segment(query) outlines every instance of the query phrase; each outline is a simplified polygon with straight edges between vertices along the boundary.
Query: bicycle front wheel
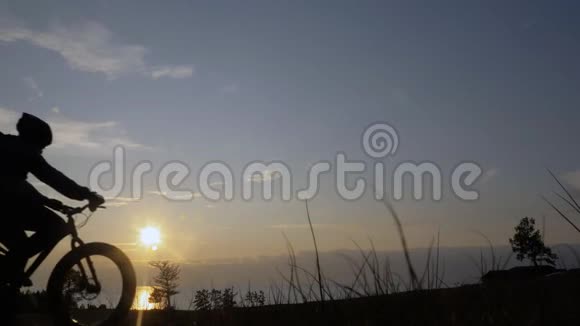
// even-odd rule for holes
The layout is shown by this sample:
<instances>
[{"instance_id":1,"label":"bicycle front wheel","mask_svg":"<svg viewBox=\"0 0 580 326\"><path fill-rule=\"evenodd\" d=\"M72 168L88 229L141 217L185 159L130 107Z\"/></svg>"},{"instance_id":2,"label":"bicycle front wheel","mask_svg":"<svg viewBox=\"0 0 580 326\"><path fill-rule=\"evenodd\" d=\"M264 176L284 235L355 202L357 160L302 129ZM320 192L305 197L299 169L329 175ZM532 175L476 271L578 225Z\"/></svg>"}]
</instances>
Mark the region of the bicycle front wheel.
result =
<instances>
[{"instance_id":1,"label":"bicycle front wheel","mask_svg":"<svg viewBox=\"0 0 580 326\"><path fill-rule=\"evenodd\" d=\"M105 243L88 243L73 250L67 254L58 262L49 279L47 289L52 314L56 325L72 325L76 322L82 325L103 326L118 325L125 319L134 301L136 286L136 276L132 265L129 259L120 249Z\"/></svg>"}]
</instances>

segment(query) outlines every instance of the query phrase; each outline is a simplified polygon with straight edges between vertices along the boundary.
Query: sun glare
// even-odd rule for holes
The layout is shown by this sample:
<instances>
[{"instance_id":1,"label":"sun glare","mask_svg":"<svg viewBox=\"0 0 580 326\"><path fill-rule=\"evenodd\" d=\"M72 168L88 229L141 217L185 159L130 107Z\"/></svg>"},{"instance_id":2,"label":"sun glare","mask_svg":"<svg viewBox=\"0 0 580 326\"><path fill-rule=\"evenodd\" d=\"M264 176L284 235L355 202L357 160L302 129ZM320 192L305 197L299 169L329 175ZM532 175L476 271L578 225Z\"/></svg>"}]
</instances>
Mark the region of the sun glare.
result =
<instances>
[{"instance_id":1,"label":"sun glare","mask_svg":"<svg viewBox=\"0 0 580 326\"><path fill-rule=\"evenodd\" d=\"M159 229L154 227L149 226L144 228L140 230L140 242L145 246L152 249L154 251L156 251L161 241L161 234Z\"/></svg>"},{"instance_id":2,"label":"sun glare","mask_svg":"<svg viewBox=\"0 0 580 326\"><path fill-rule=\"evenodd\" d=\"M149 310L154 309L156 308L156 304L149 302L149 299L153 290L153 288L148 286L141 286L137 288L137 290L135 300L132 308L138 310Z\"/></svg>"}]
</instances>

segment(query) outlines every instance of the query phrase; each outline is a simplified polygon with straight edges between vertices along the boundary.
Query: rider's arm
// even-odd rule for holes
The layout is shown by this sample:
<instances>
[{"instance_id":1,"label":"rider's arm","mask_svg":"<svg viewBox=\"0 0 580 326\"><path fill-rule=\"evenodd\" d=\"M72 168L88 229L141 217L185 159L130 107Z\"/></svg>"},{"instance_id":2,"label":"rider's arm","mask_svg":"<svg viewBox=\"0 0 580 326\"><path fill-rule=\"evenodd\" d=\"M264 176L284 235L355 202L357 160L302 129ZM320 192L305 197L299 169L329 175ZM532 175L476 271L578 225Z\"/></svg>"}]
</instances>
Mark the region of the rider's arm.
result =
<instances>
[{"instance_id":1,"label":"rider's arm","mask_svg":"<svg viewBox=\"0 0 580 326\"><path fill-rule=\"evenodd\" d=\"M63 203L58 200L49 198L45 196L41 193L32 185L29 182L25 181L21 185L21 191L25 192L28 198L32 198L34 202L39 203L44 206L48 207L55 210L61 210L63 207Z\"/></svg>"},{"instance_id":2,"label":"rider's arm","mask_svg":"<svg viewBox=\"0 0 580 326\"><path fill-rule=\"evenodd\" d=\"M60 193L69 198L77 200L83 200L91 198L92 192L87 188L81 186L50 165L40 154L34 161L31 167L31 173L41 181L45 183Z\"/></svg>"},{"instance_id":3,"label":"rider's arm","mask_svg":"<svg viewBox=\"0 0 580 326\"><path fill-rule=\"evenodd\" d=\"M33 186L27 181L23 181L19 186L20 190L19 190L22 194L28 198L32 198L33 201L37 203L42 203L40 204L44 205L50 201L50 199L42 194Z\"/></svg>"}]
</instances>

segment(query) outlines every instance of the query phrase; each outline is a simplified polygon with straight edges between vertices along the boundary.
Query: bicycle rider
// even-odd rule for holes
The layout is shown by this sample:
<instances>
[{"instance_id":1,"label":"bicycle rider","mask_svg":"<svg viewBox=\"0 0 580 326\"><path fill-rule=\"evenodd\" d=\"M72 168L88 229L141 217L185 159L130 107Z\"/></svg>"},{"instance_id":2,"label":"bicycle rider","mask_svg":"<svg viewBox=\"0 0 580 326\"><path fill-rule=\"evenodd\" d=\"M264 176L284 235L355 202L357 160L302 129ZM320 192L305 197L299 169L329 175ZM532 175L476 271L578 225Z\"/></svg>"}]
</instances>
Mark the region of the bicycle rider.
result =
<instances>
[{"instance_id":1,"label":"bicycle rider","mask_svg":"<svg viewBox=\"0 0 580 326\"><path fill-rule=\"evenodd\" d=\"M40 252L54 245L67 234L67 225L62 218L50 209L58 211L64 208L64 204L55 199L47 198L35 189L27 180L27 174L31 174L63 195L74 200L88 200L91 212L104 203L104 198L98 194L78 184L50 165L42 156L43 150L52 143L52 132L50 126L42 120L30 114L23 113L17 124L18 136L0 133L0 208L4 216L2 220L3 225L0 229L0 240L9 251L5 258L5 265L9 269L2 268L2 278L21 281L25 285L31 285L30 280L21 280L28 259ZM24 231L35 231L29 238Z\"/></svg>"}]
</instances>

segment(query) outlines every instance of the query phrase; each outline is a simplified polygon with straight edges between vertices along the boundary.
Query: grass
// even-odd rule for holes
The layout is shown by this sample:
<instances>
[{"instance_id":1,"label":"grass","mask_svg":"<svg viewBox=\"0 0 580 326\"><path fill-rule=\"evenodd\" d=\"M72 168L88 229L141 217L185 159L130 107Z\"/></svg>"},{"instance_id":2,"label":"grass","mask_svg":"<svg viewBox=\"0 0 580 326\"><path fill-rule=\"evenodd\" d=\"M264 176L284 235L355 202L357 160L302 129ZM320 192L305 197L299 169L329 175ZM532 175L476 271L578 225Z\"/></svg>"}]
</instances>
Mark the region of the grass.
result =
<instances>
[{"instance_id":1,"label":"grass","mask_svg":"<svg viewBox=\"0 0 580 326\"><path fill-rule=\"evenodd\" d=\"M481 232L476 232L488 243L488 256L485 255L483 249L480 250L480 254L479 261L472 257L469 257L474 264L477 270L479 278L483 277L487 273L490 271L494 271L506 269L510 262L513 255L512 251L505 259L500 255L498 255L493 244L490 239Z\"/></svg>"},{"instance_id":2,"label":"grass","mask_svg":"<svg viewBox=\"0 0 580 326\"><path fill-rule=\"evenodd\" d=\"M322 274L320 265L320 261L318 247L314 230L313 226L308 207L308 202L306 199L305 203L306 213L313 241L314 249L315 247L316 261L316 266L318 279L317 280L319 288L320 300L320 302L324 302L324 288L322 280Z\"/></svg>"},{"instance_id":3,"label":"grass","mask_svg":"<svg viewBox=\"0 0 580 326\"><path fill-rule=\"evenodd\" d=\"M574 213L580 214L580 206L578 202L566 187L562 183L552 171L548 170L549 173L563 191L565 193L563 194L557 192L553 193L562 201L571 208ZM545 197L542 198L572 227L578 232L580 233L580 228L572 221L571 217L560 208L551 201Z\"/></svg>"},{"instance_id":4,"label":"grass","mask_svg":"<svg viewBox=\"0 0 580 326\"><path fill-rule=\"evenodd\" d=\"M360 255L359 260L347 256L343 256L352 272L353 277L351 282L347 284L325 277L320 264L320 257L315 233L309 208L306 201L306 215L312 236L315 258L315 271L312 272L298 264L295 251L291 243L284 233L288 254L288 262L289 270L288 275L278 271L285 284L281 285L275 283L271 284L268 297L271 304L294 303L323 302L327 299L332 301L385 295L407 291L415 291L425 289L437 289L443 286L448 287L444 280L445 270L440 260L440 232L432 242L427 253L425 266L420 278L412 262L401 219L390 203L385 202L385 206L395 223L403 250L408 276L404 277L392 272L389 257L379 258L373 240L369 239L370 250L364 250L357 242L353 241Z\"/></svg>"}]
</instances>

